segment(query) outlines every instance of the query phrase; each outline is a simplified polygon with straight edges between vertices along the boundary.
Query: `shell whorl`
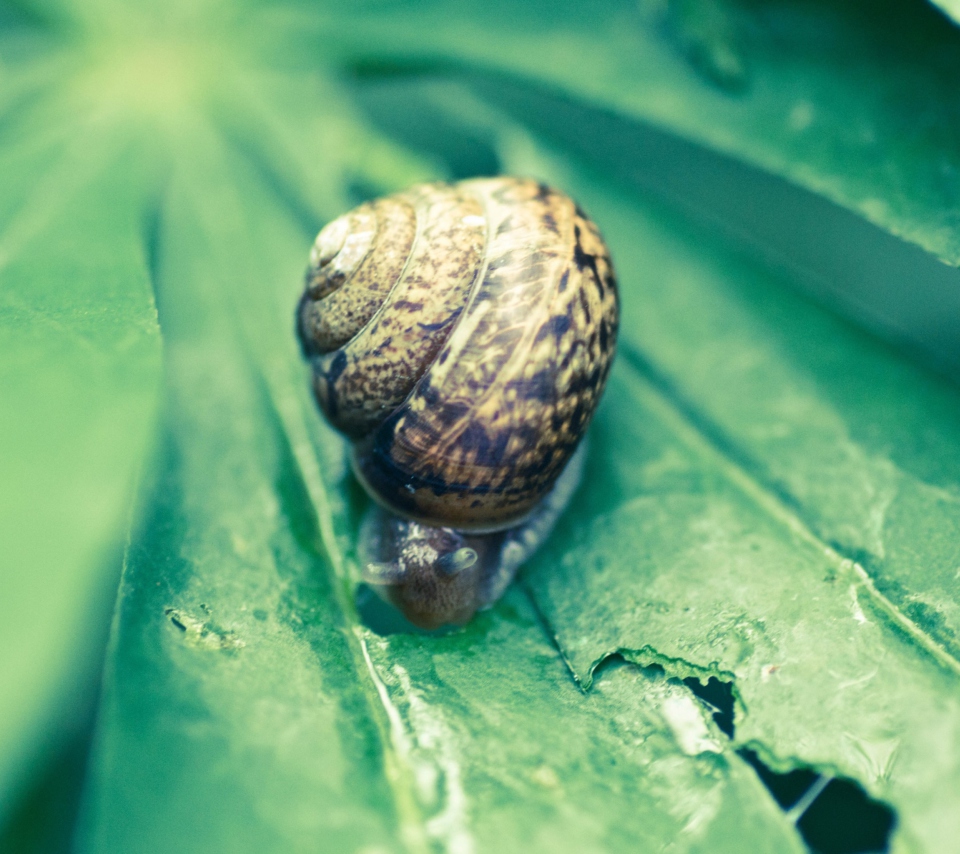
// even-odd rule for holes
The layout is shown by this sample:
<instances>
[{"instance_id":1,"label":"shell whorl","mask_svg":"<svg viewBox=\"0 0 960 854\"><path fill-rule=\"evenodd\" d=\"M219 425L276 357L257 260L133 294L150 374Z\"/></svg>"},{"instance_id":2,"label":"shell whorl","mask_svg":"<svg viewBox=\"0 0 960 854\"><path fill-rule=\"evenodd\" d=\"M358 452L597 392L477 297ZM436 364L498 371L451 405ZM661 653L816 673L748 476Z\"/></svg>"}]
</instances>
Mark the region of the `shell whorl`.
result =
<instances>
[{"instance_id":1,"label":"shell whorl","mask_svg":"<svg viewBox=\"0 0 960 854\"><path fill-rule=\"evenodd\" d=\"M465 530L498 530L520 523L551 488L580 441L602 393L615 350L618 316L617 287L607 249L595 226L567 196L529 179L498 178L425 185L363 205L325 226L312 249L305 291L298 309L298 330L305 354L311 359L315 396L331 424L354 441L353 465L359 478L377 501L404 517Z\"/></svg>"}]
</instances>

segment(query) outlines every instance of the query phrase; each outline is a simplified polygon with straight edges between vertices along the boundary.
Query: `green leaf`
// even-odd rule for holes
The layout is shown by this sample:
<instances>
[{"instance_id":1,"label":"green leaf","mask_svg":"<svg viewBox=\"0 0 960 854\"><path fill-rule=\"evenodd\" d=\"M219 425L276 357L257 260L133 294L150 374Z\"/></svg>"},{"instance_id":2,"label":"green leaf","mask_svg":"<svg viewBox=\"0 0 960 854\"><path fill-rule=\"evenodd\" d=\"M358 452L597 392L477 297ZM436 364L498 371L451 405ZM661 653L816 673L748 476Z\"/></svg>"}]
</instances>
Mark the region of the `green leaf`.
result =
<instances>
[{"instance_id":1,"label":"green leaf","mask_svg":"<svg viewBox=\"0 0 960 854\"><path fill-rule=\"evenodd\" d=\"M599 696L586 704L521 593L464 632L429 641L405 635L382 639L360 625L345 586L343 544L346 507L327 488L345 488L342 445L316 423L291 335L285 334L306 238L257 174L204 132L191 138L160 229L159 300L170 367L169 435L146 522L128 554L88 811L87 851L155 850L175 844L198 848L228 843L232 850L314 850L318 836L338 851L371 844L428 849L624 846L678 837L686 849L724 850L748 835L760 850L801 850L794 833L743 762L723 756L722 738L689 693L657 676L616 670ZM631 799L627 816L615 796Z\"/></svg>"},{"instance_id":2,"label":"green leaf","mask_svg":"<svg viewBox=\"0 0 960 854\"><path fill-rule=\"evenodd\" d=\"M804 288L825 294L844 311L890 337L904 339L956 373L960 370L958 277L901 248L881 262L875 257L877 240L864 221L915 244L955 267L960 261L956 212L960 195L960 160L955 131L958 121L953 90L960 71L960 30L926 3L904 0L836 4L828 2L746 3L739 0L676 0L595 6L587 17L572 2L547 11L539 4L458 4L456 17L440 13L445 4L435 0L436 25L421 26L422 10L401 6L354 20L349 28L357 70L363 76L427 70L484 76L492 99L563 140L564 147L598 161L606 172L643 179L644 189L661 194L789 270ZM770 176L784 177L796 190L770 198ZM919 299L910 299L900 284L908 275ZM813 204L802 188L817 194L816 210L804 210ZM663 129L700 145L685 145ZM859 214L857 218L841 216L844 208ZM744 163L764 170L754 176ZM517 104L517 82L525 92Z\"/></svg>"},{"instance_id":3,"label":"green leaf","mask_svg":"<svg viewBox=\"0 0 960 854\"><path fill-rule=\"evenodd\" d=\"M38 754L49 755L83 709L74 708L99 660L102 629L89 632L91 618L106 627L137 469L151 438L160 377L160 344L144 248L144 217L150 189L142 151L134 150L132 133L107 118L79 114L60 101L56 109L58 124L50 125L52 104L44 104L3 129L0 151L0 319L0 444L6 451L0 458L0 578L4 579L0 608L0 644L4 658L0 710L0 815L10 809L10 795ZM37 111L44 113L44 134L18 138L30 130Z\"/></svg>"},{"instance_id":4,"label":"green leaf","mask_svg":"<svg viewBox=\"0 0 960 854\"><path fill-rule=\"evenodd\" d=\"M615 651L641 663L664 662L669 672L712 674L733 682L739 702L736 742L761 748L774 765L797 759L854 779L897 808L904 850L936 850L957 828L945 826L960 768L943 746L957 736L957 603L956 479L948 473L957 450L957 391L894 358L889 351L832 319L757 268L654 216L641 216L608 193L592 199L597 215L608 221L622 276L638 282L625 313L624 367L598 430L602 437L634 423L623 442L597 442L592 470L601 479L582 499L597 515L557 538L532 581L538 602L578 677L588 683L595 664Z\"/></svg>"},{"instance_id":5,"label":"green leaf","mask_svg":"<svg viewBox=\"0 0 960 854\"><path fill-rule=\"evenodd\" d=\"M0 702L0 815L35 781L0 846L71 836L80 852L193 851L787 851L883 848L899 851L948 851L957 835L960 652L956 505L960 498L960 403L956 388L803 295L810 291L891 338L906 339L955 370L955 272L934 260L956 261L955 28L927 4L682 0L661 4L486 4L361 5L276 3L126 4L28 3L0 18L0 389L1 493L4 679ZM623 288L622 352L590 437L588 476L555 535L501 602L460 631L428 635L389 630L391 616L357 581L355 535L367 501L347 468L344 444L317 415L291 326L307 250L318 227L361 199L423 180L497 171L537 175L575 194L608 235ZM81 762L50 762L78 725L95 658L123 541L127 540L77 825L32 832L54 812L37 806L58 773L76 780ZM829 822L843 792L867 805ZM808 781L789 798L789 772Z\"/></svg>"},{"instance_id":6,"label":"green leaf","mask_svg":"<svg viewBox=\"0 0 960 854\"><path fill-rule=\"evenodd\" d=\"M960 261L956 216L958 183L953 84L960 69L960 32L927 3L910 0L758 3L735 0L678 0L629 4L603 3L584 16L578 3L458 3L456 16L442 14L451 4L436 0L423 9L398 5L387 14L374 7L341 27L357 54L419 62L475 63L547 83L589 102L609 106L619 113L644 119L779 174L859 212L862 216L955 264ZM423 19L433 12L432 27L423 27Z\"/></svg>"},{"instance_id":7,"label":"green leaf","mask_svg":"<svg viewBox=\"0 0 960 854\"><path fill-rule=\"evenodd\" d=\"M335 850L389 840L391 805L379 767L375 724L368 719L364 685L350 675L351 643L342 635L334 582L310 550L312 517L301 496L303 488L260 372L241 343L236 319L263 306L254 291L293 296L302 235L269 209L256 216L264 191L237 207L236 175L212 158L224 153L203 125L186 140L164 204L158 239L158 294L167 352L168 397L165 438L145 522L128 552L110 661L100 743L94 759L90 841L92 850L157 850L177 844L192 849L226 846L233 850L290 850L321 834ZM278 312L259 315L272 351L294 351ZM260 237L249 244L251 224Z\"/></svg>"}]
</instances>

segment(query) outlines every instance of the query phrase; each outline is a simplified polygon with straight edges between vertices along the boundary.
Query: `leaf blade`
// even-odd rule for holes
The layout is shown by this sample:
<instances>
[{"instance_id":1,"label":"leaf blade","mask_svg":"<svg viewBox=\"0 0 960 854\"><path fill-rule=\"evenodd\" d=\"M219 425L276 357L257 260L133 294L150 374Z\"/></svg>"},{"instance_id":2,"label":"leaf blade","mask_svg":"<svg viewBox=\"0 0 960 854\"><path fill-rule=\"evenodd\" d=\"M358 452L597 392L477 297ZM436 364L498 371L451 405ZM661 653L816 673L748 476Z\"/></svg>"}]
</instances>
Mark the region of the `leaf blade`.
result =
<instances>
[{"instance_id":1,"label":"leaf blade","mask_svg":"<svg viewBox=\"0 0 960 854\"><path fill-rule=\"evenodd\" d=\"M160 342L147 269L138 228L150 171L141 156L131 156L128 137L110 128L87 126L51 169L32 174L60 191L37 204L28 203L8 216L0 246L3 396L0 442L18 452L3 455L0 472L4 547L0 574L5 580L2 627L7 690L0 692L0 788L3 810L8 810L30 753L57 748L56 727L66 725L73 713L64 699L64 685L75 691L96 664L99 631L88 637L87 620L103 621L102 605L116 572L115 554L122 541L136 474L151 441L160 373ZM94 201L110 193L117 204L101 209ZM105 309L101 300L109 293L113 304ZM14 186L22 176L10 175Z\"/></svg>"}]
</instances>

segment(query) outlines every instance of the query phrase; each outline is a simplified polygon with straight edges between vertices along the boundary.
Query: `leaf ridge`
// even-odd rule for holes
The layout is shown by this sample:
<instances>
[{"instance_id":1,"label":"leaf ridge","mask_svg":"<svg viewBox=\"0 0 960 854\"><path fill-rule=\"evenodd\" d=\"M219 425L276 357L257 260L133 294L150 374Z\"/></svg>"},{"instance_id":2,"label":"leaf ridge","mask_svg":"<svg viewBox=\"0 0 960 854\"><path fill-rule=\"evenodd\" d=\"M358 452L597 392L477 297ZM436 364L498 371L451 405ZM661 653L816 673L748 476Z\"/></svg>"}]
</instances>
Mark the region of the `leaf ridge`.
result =
<instances>
[{"instance_id":1,"label":"leaf ridge","mask_svg":"<svg viewBox=\"0 0 960 854\"><path fill-rule=\"evenodd\" d=\"M355 671L368 673L370 680L364 692L380 736L385 776L393 793L403 841L412 854L428 851L424 831L425 819L414 795L410 771L403 762L403 725L372 662L350 595L350 582L344 556L337 543L331 506L315 450L309 436L301 400L294 390L292 378L278 364L273 371L259 372L268 393L267 397L290 449L316 521L318 538L315 545L333 571L333 588L339 609L350 628L344 633L347 644L352 651Z\"/></svg>"},{"instance_id":2,"label":"leaf ridge","mask_svg":"<svg viewBox=\"0 0 960 854\"><path fill-rule=\"evenodd\" d=\"M620 346L626 363L649 392L661 415L670 422L682 440L713 458L732 483L798 538L820 550L838 572L853 576L854 582L867 593L873 605L891 624L904 633L940 665L960 677L960 660L904 613L896 604L880 591L866 569L855 559L845 556L839 548L820 537L803 517L801 508L792 496L764 480L746 454L726 436L723 430L684 397L665 374L658 370L648 357L633 345L623 341Z\"/></svg>"},{"instance_id":3,"label":"leaf ridge","mask_svg":"<svg viewBox=\"0 0 960 854\"><path fill-rule=\"evenodd\" d=\"M307 402L297 390L305 385L297 374L292 347L275 352L264 351L259 327L250 325L258 319L230 300L223 299L223 311L233 314L235 325L242 337L248 370L263 392L264 405L268 407L278 440L286 445L310 508L314 523L313 546L333 575L331 589L343 621L342 630L353 667L379 738L385 778L392 794L403 845L410 854L425 854L429 851L424 830L426 821L416 799L412 771L400 761L391 718L391 706L378 685L359 625L358 615L353 604L350 578L345 557L338 544L332 506L322 473L321 463L308 427ZM295 220L274 186L254 167L252 177L285 214ZM231 140L224 137L217 126L210 126L222 150L232 150ZM359 677L364 671L370 675L369 681Z\"/></svg>"}]
</instances>

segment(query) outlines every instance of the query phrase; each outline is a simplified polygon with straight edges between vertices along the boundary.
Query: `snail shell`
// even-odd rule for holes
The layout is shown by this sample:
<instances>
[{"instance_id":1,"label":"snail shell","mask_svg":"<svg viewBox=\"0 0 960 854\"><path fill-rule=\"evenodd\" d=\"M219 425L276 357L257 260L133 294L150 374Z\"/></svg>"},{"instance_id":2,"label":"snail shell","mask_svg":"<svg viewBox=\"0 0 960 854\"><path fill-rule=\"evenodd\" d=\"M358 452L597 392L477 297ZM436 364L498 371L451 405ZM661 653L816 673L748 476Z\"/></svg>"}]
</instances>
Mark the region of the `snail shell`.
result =
<instances>
[{"instance_id":1,"label":"snail shell","mask_svg":"<svg viewBox=\"0 0 960 854\"><path fill-rule=\"evenodd\" d=\"M328 224L315 239L296 323L304 354L311 361L315 397L330 423L352 440L352 463L358 479L386 513L369 539L380 544L371 551L388 556L379 578L393 588L411 580L396 539L414 540L426 531L452 531L458 539L429 534L424 540L439 557L460 551L460 561L447 560L437 578L451 578L474 566L484 569L484 554L496 540L500 551L487 560L486 576L496 575L503 549L517 537L502 535L478 544L476 535L534 526L539 531L550 514L543 507L579 444L600 398L614 356L618 321L618 293L608 250L594 225L569 197L533 180L498 178L419 186L363 205ZM483 594L472 610L489 603Z\"/></svg>"}]
</instances>

